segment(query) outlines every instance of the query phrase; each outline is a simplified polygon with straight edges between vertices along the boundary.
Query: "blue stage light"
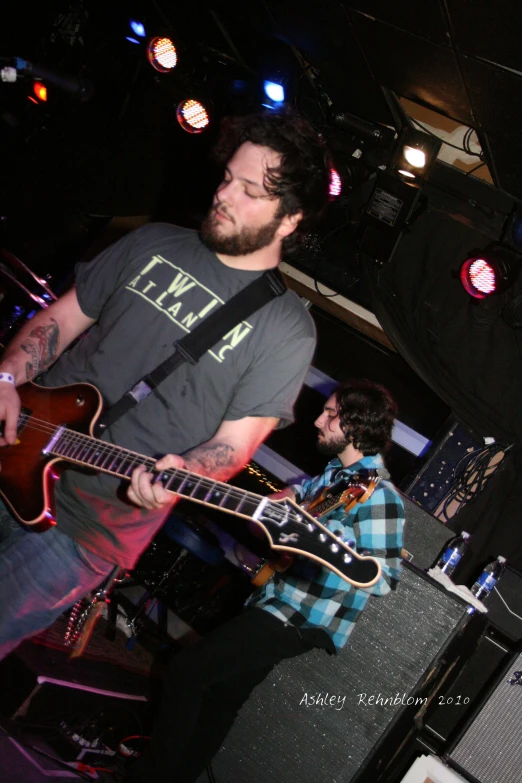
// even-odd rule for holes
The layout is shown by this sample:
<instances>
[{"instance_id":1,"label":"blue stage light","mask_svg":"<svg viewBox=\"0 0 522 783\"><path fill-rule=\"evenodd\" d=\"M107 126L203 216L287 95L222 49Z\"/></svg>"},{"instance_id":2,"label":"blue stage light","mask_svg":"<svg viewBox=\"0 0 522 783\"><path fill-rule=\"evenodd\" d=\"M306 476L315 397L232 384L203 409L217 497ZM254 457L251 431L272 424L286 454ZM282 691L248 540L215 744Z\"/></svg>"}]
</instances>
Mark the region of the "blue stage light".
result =
<instances>
[{"instance_id":1,"label":"blue stage light","mask_svg":"<svg viewBox=\"0 0 522 783\"><path fill-rule=\"evenodd\" d=\"M280 103L284 101L285 95L284 89L282 85L271 81L264 81L264 89L265 93L269 99L276 103Z\"/></svg>"},{"instance_id":2,"label":"blue stage light","mask_svg":"<svg viewBox=\"0 0 522 783\"><path fill-rule=\"evenodd\" d=\"M140 44L140 41L130 36L126 36L126 40L134 44Z\"/></svg>"},{"instance_id":3,"label":"blue stage light","mask_svg":"<svg viewBox=\"0 0 522 783\"><path fill-rule=\"evenodd\" d=\"M134 20L130 20L130 26L135 35L139 37L144 37L146 36L146 32L143 24Z\"/></svg>"}]
</instances>

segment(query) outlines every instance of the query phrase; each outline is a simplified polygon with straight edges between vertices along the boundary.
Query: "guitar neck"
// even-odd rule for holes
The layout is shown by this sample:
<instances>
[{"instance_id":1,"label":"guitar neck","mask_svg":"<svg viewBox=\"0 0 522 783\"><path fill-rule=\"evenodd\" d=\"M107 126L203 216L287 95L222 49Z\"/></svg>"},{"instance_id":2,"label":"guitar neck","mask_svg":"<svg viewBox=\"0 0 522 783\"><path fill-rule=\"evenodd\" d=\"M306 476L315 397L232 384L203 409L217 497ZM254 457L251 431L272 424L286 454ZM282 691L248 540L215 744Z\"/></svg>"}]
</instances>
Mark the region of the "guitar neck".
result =
<instances>
[{"instance_id":1,"label":"guitar neck","mask_svg":"<svg viewBox=\"0 0 522 783\"><path fill-rule=\"evenodd\" d=\"M288 499L274 501L265 496L243 490L231 485L179 468L158 471L155 467L155 459L69 429L63 426L56 429L43 449L43 455L59 458L129 481L135 468L142 465L154 475L154 483L160 483L168 491L194 502L252 520L260 525L268 537L271 547L310 557L330 569L355 586L368 586L377 582L381 572L380 564L374 558L360 555L348 547L340 538L294 503Z\"/></svg>"},{"instance_id":2,"label":"guitar neck","mask_svg":"<svg viewBox=\"0 0 522 783\"><path fill-rule=\"evenodd\" d=\"M154 474L154 481L161 484L168 491L194 501L255 520L261 509L266 513L266 505L277 506L269 501L266 497L242 490L234 486L179 468L158 471L154 467L156 460L113 444L61 427L56 431L44 449L44 453L130 481L132 473L136 467L144 465L148 471Z\"/></svg>"}]
</instances>

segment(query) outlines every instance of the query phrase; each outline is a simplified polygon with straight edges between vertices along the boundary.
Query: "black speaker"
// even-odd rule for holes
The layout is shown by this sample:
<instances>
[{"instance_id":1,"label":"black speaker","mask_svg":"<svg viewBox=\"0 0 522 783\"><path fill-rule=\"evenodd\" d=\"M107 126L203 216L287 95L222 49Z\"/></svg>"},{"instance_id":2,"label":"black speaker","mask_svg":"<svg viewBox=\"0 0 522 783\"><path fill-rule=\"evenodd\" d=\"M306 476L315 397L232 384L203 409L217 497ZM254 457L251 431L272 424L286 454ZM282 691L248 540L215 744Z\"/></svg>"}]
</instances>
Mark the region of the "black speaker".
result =
<instances>
[{"instance_id":1,"label":"black speaker","mask_svg":"<svg viewBox=\"0 0 522 783\"><path fill-rule=\"evenodd\" d=\"M490 623L512 641L522 641L522 573L512 568L508 565L486 601L486 605L488 609L488 619Z\"/></svg>"},{"instance_id":2,"label":"black speaker","mask_svg":"<svg viewBox=\"0 0 522 783\"><path fill-rule=\"evenodd\" d=\"M487 697L481 709L457 741L447 758L456 769L479 783L520 783L522 772L522 654L517 653L504 671L493 689Z\"/></svg>"},{"instance_id":3,"label":"black speaker","mask_svg":"<svg viewBox=\"0 0 522 783\"><path fill-rule=\"evenodd\" d=\"M504 668L511 653L504 641L497 638L490 626L479 641L477 646L451 686L441 688L436 700L424 721L424 732L430 736L430 741L438 744L440 749L453 736L468 718L476 713L477 706L481 703L485 692L498 677L500 670Z\"/></svg>"},{"instance_id":4,"label":"black speaker","mask_svg":"<svg viewBox=\"0 0 522 783\"><path fill-rule=\"evenodd\" d=\"M389 780L386 769L402 744L415 729L415 716L423 713L442 680L451 672L457 672L484 627L484 618L468 614L465 602L446 591L415 567L405 563L399 589L382 598L371 598L345 647L338 656L330 656L322 649L282 663L254 691L242 708L224 745L212 763L216 779L238 783L294 783L346 783L365 780Z\"/></svg>"},{"instance_id":5,"label":"black speaker","mask_svg":"<svg viewBox=\"0 0 522 783\"><path fill-rule=\"evenodd\" d=\"M405 509L405 521L403 541L403 557L422 569L427 569L432 566L449 539L454 538L456 534L443 523L406 495L401 494Z\"/></svg>"}]
</instances>

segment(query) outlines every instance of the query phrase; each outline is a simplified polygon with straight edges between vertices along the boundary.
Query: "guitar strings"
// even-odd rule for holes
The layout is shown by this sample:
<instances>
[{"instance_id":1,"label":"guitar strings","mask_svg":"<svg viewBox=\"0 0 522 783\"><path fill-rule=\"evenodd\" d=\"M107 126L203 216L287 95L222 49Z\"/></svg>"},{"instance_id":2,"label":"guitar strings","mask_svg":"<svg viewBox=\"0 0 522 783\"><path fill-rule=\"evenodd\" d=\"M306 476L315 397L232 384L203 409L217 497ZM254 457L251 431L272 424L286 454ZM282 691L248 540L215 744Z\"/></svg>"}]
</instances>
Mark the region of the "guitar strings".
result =
<instances>
[{"instance_id":1,"label":"guitar strings","mask_svg":"<svg viewBox=\"0 0 522 783\"><path fill-rule=\"evenodd\" d=\"M73 430L65 429L59 437L67 442L60 444L66 448L83 445L86 449L95 447L100 456L104 457L114 454L115 460L123 456L122 463L129 462L136 467L143 464L148 466L152 471L158 475L168 474L171 478L178 478L180 470L186 473L192 473L184 469L172 468L161 471L154 469L155 462L154 458L143 456L117 445L104 442ZM250 500L258 505L263 496L239 490L232 485L210 479L198 474L192 474L197 478L195 490L200 488L211 490L222 486L224 495L233 500ZM20 419L30 428L51 435L57 431L58 427L50 423L27 414L21 414ZM293 521L307 528L307 524L300 517L298 513L287 507L280 506L276 503L269 501L272 510L283 521L286 511L294 517ZM91 466L104 472L111 473L115 472L97 465ZM55 450L57 456L67 456ZM125 474L116 473L117 476L125 477ZM71 460L76 459L71 456ZM176 494L176 490L171 490Z\"/></svg>"}]
</instances>

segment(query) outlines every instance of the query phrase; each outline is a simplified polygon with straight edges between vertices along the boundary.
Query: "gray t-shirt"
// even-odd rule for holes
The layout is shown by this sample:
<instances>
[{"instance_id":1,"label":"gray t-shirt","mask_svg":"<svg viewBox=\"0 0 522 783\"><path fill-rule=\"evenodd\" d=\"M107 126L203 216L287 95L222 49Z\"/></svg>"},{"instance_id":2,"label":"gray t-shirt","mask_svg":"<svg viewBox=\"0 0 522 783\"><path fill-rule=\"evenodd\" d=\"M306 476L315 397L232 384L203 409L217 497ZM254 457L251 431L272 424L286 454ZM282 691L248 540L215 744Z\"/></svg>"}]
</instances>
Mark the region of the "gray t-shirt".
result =
<instances>
[{"instance_id":1,"label":"gray t-shirt","mask_svg":"<svg viewBox=\"0 0 522 783\"><path fill-rule=\"evenodd\" d=\"M77 298L83 313L98 320L82 339L45 374L45 386L56 386L83 381L97 385L107 404L113 404L140 379L173 353L175 343L218 307L262 273L227 268L201 241L197 232L164 224L150 224L128 235L90 262L76 265ZM193 366L185 362L149 397L115 423L105 437L112 442L147 456L159 457L167 453L180 454L212 438L223 420L237 420L247 416L279 417L284 425L293 419L292 408L301 387L315 348L315 328L310 316L295 293L288 291L229 332ZM129 503L119 479L103 474L88 474L68 466L57 488L57 522L65 533L112 562L129 569L160 526L168 510L148 512Z\"/></svg>"}]
</instances>

